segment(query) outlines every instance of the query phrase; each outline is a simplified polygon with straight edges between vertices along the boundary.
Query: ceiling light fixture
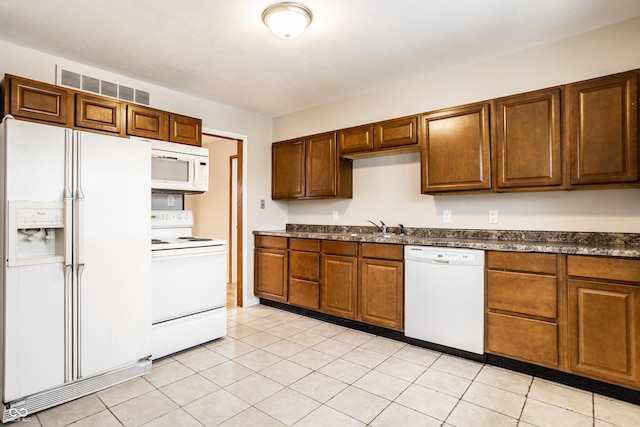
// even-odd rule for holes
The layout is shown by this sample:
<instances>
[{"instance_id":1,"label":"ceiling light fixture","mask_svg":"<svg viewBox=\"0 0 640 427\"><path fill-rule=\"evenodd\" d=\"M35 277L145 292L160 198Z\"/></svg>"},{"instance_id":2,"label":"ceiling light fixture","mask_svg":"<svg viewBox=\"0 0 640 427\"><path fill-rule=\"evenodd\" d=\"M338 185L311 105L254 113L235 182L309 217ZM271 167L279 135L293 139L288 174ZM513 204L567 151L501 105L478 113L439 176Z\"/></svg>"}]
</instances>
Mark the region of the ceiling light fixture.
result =
<instances>
[{"instance_id":1,"label":"ceiling light fixture","mask_svg":"<svg viewBox=\"0 0 640 427\"><path fill-rule=\"evenodd\" d=\"M270 6L265 9L262 15L263 22L277 36L283 38L294 38L301 34L304 30L312 21L312 15L309 9L299 4L290 2L282 2Z\"/></svg>"}]
</instances>

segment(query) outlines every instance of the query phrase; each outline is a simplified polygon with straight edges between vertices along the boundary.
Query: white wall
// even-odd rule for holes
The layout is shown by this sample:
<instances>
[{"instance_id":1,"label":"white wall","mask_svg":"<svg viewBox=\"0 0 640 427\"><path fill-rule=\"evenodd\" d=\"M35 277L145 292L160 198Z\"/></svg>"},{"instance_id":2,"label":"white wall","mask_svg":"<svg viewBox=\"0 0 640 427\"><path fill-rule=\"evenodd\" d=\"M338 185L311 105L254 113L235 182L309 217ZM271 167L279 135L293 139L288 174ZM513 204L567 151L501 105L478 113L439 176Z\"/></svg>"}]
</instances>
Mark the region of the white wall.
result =
<instances>
[{"instance_id":1,"label":"white wall","mask_svg":"<svg viewBox=\"0 0 640 427\"><path fill-rule=\"evenodd\" d=\"M625 232L640 232L640 189L444 196L421 195L419 154L408 154L354 161L354 179L353 199L341 201L295 201L278 203L288 207L288 223L366 225L366 219L383 220L390 226L399 223L412 227L489 228L510 229ZM610 74L640 67L640 17L619 24L543 46L492 59L484 62L391 84L384 88L350 98L275 118L273 123L274 140L280 140L494 98ZM499 210L500 224L488 224L488 209ZM446 209L452 211L452 223L443 225L441 212ZM339 221L332 221L332 211L339 211Z\"/></svg>"},{"instance_id":2,"label":"white wall","mask_svg":"<svg viewBox=\"0 0 640 427\"><path fill-rule=\"evenodd\" d=\"M7 73L48 83L54 84L56 76L56 64L61 65L66 69L144 90L150 93L151 107L182 114L202 118L204 128L210 131L216 130L245 137L244 171L245 175L244 198L245 219L244 250L244 280L245 302L247 306L258 301L253 294L253 240L252 231L258 229L282 228L286 222L287 209L272 202L270 198L270 167L272 124L271 118L249 111L195 97L95 68L88 65L71 61L0 40L0 74ZM266 210L259 209L259 199L266 199Z\"/></svg>"}]
</instances>

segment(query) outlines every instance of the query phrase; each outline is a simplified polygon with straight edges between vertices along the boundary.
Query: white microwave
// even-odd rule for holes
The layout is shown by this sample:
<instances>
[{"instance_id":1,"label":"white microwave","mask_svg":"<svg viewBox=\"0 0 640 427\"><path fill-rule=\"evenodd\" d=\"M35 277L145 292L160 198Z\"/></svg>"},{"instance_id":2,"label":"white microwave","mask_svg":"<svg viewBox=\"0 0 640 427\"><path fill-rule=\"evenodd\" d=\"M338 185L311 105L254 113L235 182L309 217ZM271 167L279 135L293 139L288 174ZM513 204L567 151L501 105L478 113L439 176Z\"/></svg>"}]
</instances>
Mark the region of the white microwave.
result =
<instances>
[{"instance_id":1,"label":"white microwave","mask_svg":"<svg viewBox=\"0 0 640 427\"><path fill-rule=\"evenodd\" d=\"M209 161L209 149L190 145L156 141L151 141L151 184L152 192L166 192L199 193L208 191Z\"/></svg>"}]
</instances>

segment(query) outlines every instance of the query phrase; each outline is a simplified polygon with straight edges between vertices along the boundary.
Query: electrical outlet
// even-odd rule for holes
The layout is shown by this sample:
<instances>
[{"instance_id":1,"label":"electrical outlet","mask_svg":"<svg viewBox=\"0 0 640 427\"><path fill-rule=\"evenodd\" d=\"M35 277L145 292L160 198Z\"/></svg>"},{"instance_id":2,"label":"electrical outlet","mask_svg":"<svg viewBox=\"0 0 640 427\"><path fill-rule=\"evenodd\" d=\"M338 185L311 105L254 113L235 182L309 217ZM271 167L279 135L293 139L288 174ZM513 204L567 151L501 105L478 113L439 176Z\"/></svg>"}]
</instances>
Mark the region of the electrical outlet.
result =
<instances>
[{"instance_id":1,"label":"electrical outlet","mask_svg":"<svg viewBox=\"0 0 640 427\"><path fill-rule=\"evenodd\" d=\"M167 197L167 206L171 207L175 206L175 196L172 194L168 194Z\"/></svg>"},{"instance_id":2,"label":"electrical outlet","mask_svg":"<svg viewBox=\"0 0 640 427\"><path fill-rule=\"evenodd\" d=\"M499 211L497 210L489 210L488 217L488 222L491 224L498 224L499 222Z\"/></svg>"},{"instance_id":3,"label":"electrical outlet","mask_svg":"<svg viewBox=\"0 0 640 427\"><path fill-rule=\"evenodd\" d=\"M443 219L442 217L443 223L451 223L451 210L443 210Z\"/></svg>"},{"instance_id":4,"label":"electrical outlet","mask_svg":"<svg viewBox=\"0 0 640 427\"><path fill-rule=\"evenodd\" d=\"M265 209L265 201L266 200L262 199L260 201L260 209Z\"/></svg>"},{"instance_id":5,"label":"electrical outlet","mask_svg":"<svg viewBox=\"0 0 640 427\"><path fill-rule=\"evenodd\" d=\"M338 211L333 211L332 213L332 217L333 221L338 221L339 219L339 215Z\"/></svg>"}]
</instances>

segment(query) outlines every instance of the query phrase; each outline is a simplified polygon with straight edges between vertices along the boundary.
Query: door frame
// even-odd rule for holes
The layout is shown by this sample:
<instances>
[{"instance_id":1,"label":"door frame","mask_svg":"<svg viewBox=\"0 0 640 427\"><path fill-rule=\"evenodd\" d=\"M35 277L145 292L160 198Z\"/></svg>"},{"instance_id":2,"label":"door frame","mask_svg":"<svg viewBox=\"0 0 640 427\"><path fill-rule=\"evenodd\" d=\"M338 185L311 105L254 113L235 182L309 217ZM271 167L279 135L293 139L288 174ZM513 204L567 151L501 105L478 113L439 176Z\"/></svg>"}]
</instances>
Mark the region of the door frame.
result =
<instances>
[{"instance_id":1,"label":"door frame","mask_svg":"<svg viewBox=\"0 0 640 427\"><path fill-rule=\"evenodd\" d=\"M247 156L244 156L244 151L247 144L247 136L230 132L217 130L208 128L203 128L202 134L213 137L221 137L236 140L237 144L237 178L237 202L238 206L237 219L237 225L238 243L236 248L230 248L230 250L235 250L237 257L237 306L241 308L244 304L244 277L246 277L246 266L243 261L246 256L246 248L249 247L246 241L247 237L244 232L244 225L247 220L247 213L245 209L247 193L246 186Z\"/></svg>"}]
</instances>

